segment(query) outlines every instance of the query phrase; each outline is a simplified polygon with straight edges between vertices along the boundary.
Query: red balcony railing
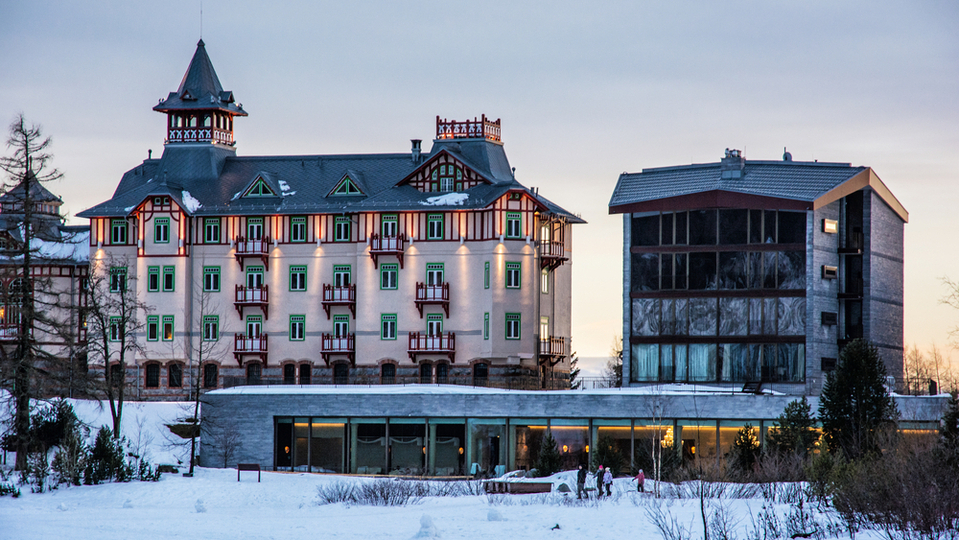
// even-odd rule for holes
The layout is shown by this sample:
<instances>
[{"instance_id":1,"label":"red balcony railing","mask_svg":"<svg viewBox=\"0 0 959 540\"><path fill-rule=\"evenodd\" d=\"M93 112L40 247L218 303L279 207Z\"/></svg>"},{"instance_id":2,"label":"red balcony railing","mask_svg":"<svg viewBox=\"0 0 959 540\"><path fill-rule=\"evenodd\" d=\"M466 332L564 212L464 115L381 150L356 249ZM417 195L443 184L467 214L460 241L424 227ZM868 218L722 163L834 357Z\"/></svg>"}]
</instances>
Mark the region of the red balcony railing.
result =
<instances>
[{"instance_id":1,"label":"red balcony railing","mask_svg":"<svg viewBox=\"0 0 959 540\"><path fill-rule=\"evenodd\" d=\"M233 132L231 131L212 127L185 127L183 128L168 128L168 142L214 142L227 145L233 145Z\"/></svg>"},{"instance_id":2,"label":"red balcony railing","mask_svg":"<svg viewBox=\"0 0 959 540\"><path fill-rule=\"evenodd\" d=\"M541 263L541 268L551 270L561 265L568 259L565 255L565 247L563 242L557 241L541 241L539 247Z\"/></svg>"},{"instance_id":3,"label":"red balcony railing","mask_svg":"<svg viewBox=\"0 0 959 540\"><path fill-rule=\"evenodd\" d=\"M423 305L441 305L447 317L449 317L449 283L447 282L435 285L430 285L417 281L416 288L415 304L422 319L423 316Z\"/></svg>"},{"instance_id":4,"label":"red balcony railing","mask_svg":"<svg viewBox=\"0 0 959 540\"><path fill-rule=\"evenodd\" d=\"M324 361L329 365L329 357L333 355L347 355L351 363L355 363L355 333L350 333L343 335L339 335L324 333L321 337L321 355Z\"/></svg>"},{"instance_id":5,"label":"red balcony railing","mask_svg":"<svg viewBox=\"0 0 959 540\"><path fill-rule=\"evenodd\" d=\"M455 350L455 332L447 332L436 334L431 334L416 332L411 332L409 335L409 342L408 353L411 359L415 360L416 354L440 354L448 356L451 362L454 362Z\"/></svg>"},{"instance_id":6,"label":"red balcony railing","mask_svg":"<svg viewBox=\"0 0 959 540\"><path fill-rule=\"evenodd\" d=\"M0 324L0 341L11 341L16 340L19 334L18 330L19 326L16 324L9 323Z\"/></svg>"},{"instance_id":7,"label":"red balcony railing","mask_svg":"<svg viewBox=\"0 0 959 540\"><path fill-rule=\"evenodd\" d=\"M257 239L247 239L242 236L235 238L235 256L242 269L243 259L252 257L260 259L268 272L269 268L270 237L264 237Z\"/></svg>"},{"instance_id":8,"label":"red balcony railing","mask_svg":"<svg viewBox=\"0 0 959 540\"><path fill-rule=\"evenodd\" d=\"M323 284L322 307L330 320L330 308L334 306L348 306L355 319L356 288L355 284L346 286L337 286L330 284Z\"/></svg>"},{"instance_id":9,"label":"red balcony railing","mask_svg":"<svg viewBox=\"0 0 959 540\"><path fill-rule=\"evenodd\" d=\"M370 237L370 255L374 263L374 267L378 269L378 258L382 255L393 255L397 257L401 270L403 267L403 255L405 248L406 239L405 235L391 236L383 236L379 234L372 234Z\"/></svg>"},{"instance_id":10,"label":"red balcony railing","mask_svg":"<svg viewBox=\"0 0 959 540\"><path fill-rule=\"evenodd\" d=\"M479 120L475 118L471 121L460 121L441 119L437 115L436 124L436 139L475 138L499 142L501 141L501 122L498 118L494 123L483 114Z\"/></svg>"},{"instance_id":11,"label":"red balcony railing","mask_svg":"<svg viewBox=\"0 0 959 540\"><path fill-rule=\"evenodd\" d=\"M262 309L265 318L268 319L269 305L269 297L268 286L256 287L248 287L237 285L235 287L235 306L242 319L244 308L249 307L258 307Z\"/></svg>"},{"instance_id":12,"label":"red balcony railing","mask_svg":"<svg viewBox=\"0 0 959 540\"><path fill-rule=\"evenodd\" d=\"M243 364L240 361L241 356L248 355L258 356L265 366L267 362L268 348L268 335L264 333L254 336L236 333L235 335L234 350L234 356L238 363Z\"/></svg>"}]
</instances>

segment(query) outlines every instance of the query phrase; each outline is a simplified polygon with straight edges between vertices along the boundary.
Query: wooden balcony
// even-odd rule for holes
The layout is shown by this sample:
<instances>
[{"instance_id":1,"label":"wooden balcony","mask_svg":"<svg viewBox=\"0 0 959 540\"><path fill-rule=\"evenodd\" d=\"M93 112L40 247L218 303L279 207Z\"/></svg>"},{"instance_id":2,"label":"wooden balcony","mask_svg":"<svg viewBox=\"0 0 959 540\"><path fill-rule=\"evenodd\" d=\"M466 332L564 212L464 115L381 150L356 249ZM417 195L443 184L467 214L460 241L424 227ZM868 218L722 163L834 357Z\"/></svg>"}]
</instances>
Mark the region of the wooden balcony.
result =
<instances>
[{"instance_id":1,"label":"wooden balcony","mask_svg":"<svg viewBox=\"0 0 959 540\"><path fill-rule=\"evenodd\" d=\"M356 288L355 284L347 286L340 287L329 284L323 284L322 306L329 320L331 316L330 312L330 308L334 306L348 306L355 319Z\"/></svg>"},{"instance_id":2,"label":"wooden balcony","mask_svg":"<svg viewBox=\"0 0 959 540\"><path fill-rule=\"evenodd\" d=\"M8 342L15 341L19 334L19 329L17 324L9 323L0 324L0 342Z\"/></svg>"},{"instance_id":3,"label":"wooden balcony","mask_svg":"<svg viewBox=\"0 0 959 540\"><path fill-rule=\"evenodd\" d=\"M258 239L247 239L244 237L240 236L235 239L235 257L242 269L244 260L248 258L258 258L263 264L267 272L269 268L270 237L265 237Z\"/></svg>"},{"instance_id":4,"label":"wooden balcony","mask_svg":"<svg viewBox=\"0 0 959 540\"><path fill-rule=\"evenodd\" d=\"M397 256L400 268L402 270L404 261L403 256L406 240L405 235L391 236L382 236L379 234L372 234L370 237L370 255L374 263L374 267L378 270L378 258L384 255Z\"/></svg>"},{"instance_id":5,"label":"wooden balcony","mask_svg":"<svg viewBox=\"0 0 959 540\"><path fill-rule=\"evenodd\" d=\"M417 332L411 332L409 335L409 342L408 353L411 360L416 361L416 356L420 354L438 354L447 356L452 364L455 359L455 332L446 332L433 335Z\"/></svg>"},{"instance_id":6,"label":"wooden balcony","mask_svg":"<svg viewBox=\"0 0 959 540\"><path fill-rule=\"evenodd\" d=\"M565 255L565 247L562 241L542 241L539 245L541 269L552 270L561 265L569 259Z\"/></svg>"},{"instance_id":7,"label":"wooden balcony","mask_svg":"<svg viewBox=\"0 0 959 540\"><path fill-rule=\"evenodd\" d=\"M268 286L250 288L236 284L235 289L235 299L234 303L241 319L244 317L244 308L249 307L256 307L261 309L264 315L264 319L269 319L269 299Z\"/></svg>"},{"instance_id":8,"label":"wooden balcony","mask_svg":"<svg viewBox=\"0 0 959 540\"><path fill-rule=\"evenodd\" d=\"M322 336L321 355L325 363L329 365L331 355L346 355L349 359L351 364L355 366L355 333L350 333L342 336L338 336L333 334L324 333Z\"/></svg>"},{"instance_id":9,"label":"wooden balcony","mask_svg":"<svg viewBox=\"0 0 959 540\"><path fill-rule=\"evenodd\" d=\"M167 142L213 142L231 146L233 145L233 132L228 130L212 127L174 127L168 128Z\"/></svg>"},{"instance_id":10,"label":"wooden balcony","mask_svg":"<svg viewBox=\"0 0 959 540\"><path fill-rule=\"evenodd\" d=\"M437 285L429 285L417 281L416 288L415 304L422 319L423 317L423 306L428 305L441 305L447 318L449 317L449 283L447 282Z\"/></svg>"},{"instance_id":11,"label":"wooden balcony","mask_svg":"<svg viewBox=\"0 0 959 540\"><path fill-rule=\"evenodd\" d=\"M456 139L463 138L484 139L497 142L501 142L501 122L499 118L494 122L487 118L484 113L480 119L476 119L464 121L459 121L436 118L436 139Z\"/></svg>"},{"instance_id":12,"label":"wooden balcony","mask_svg":"<svg viewBox=\"0 0 959 540\"><path fill-rule=\"evenodd\" d=\"M257 336L251 336L235 333L234 354L235 358L240 365L242 365L241 356L258 356L264 366L267 364L268 348L268 336L265 332Z\"/></svg>"},{"instance_id":13,"label":"wooden balcony","mask_svg":"<svg viewBox=\"0 0 959 540\"><path fill-rule=\"evenodd\" d=\"M555 365L566 356L566 339L562 337L544 337L539 340L539 361L544 364L548 361L550 365Z\"/></svg>"}]
</instances>

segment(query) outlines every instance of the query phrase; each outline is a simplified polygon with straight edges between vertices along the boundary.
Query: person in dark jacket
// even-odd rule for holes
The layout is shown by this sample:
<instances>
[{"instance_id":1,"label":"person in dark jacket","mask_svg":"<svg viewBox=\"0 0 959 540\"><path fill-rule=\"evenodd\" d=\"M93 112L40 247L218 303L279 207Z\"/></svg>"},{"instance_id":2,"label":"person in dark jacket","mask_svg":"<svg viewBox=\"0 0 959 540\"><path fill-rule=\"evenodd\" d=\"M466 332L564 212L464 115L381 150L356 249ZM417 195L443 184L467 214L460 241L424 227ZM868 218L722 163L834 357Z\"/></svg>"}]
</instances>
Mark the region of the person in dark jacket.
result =
<instances>
[{"instance_id":1,"label":"person in dark jacket","mask_svg":"<svg viewBox=\"0 0 959 540\"><path fill-rule=\"evenodd\" d=\"M577 498L582 499L584 495L588 500L588 493L586 493L585 486L588 472L585 466L581 464L578 471L577 476Z\"/></svg>"},{"instance_id":2,"label":"person in dark jacket","mask_svg":"<svg viewBox=\"0 0 959 540\"><path fill-rule=\"evenodd\" d=\"M599 465L596 474L597 498L601 498L603 494L604 474L604 469L603 465Z\"/></svg>"}]
</instances>

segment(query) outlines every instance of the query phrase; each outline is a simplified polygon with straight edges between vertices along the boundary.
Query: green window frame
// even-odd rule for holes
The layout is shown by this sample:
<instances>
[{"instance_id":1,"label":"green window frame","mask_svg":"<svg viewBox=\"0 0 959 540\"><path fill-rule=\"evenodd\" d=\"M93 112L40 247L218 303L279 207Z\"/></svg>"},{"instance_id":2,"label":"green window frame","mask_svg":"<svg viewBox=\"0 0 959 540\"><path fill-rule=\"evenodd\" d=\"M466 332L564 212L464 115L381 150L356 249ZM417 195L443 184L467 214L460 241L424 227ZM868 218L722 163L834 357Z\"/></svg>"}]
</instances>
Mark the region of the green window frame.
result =
<instances>
[{"instance_id":1,"label":"green window frame","mask_svg":"<svg viewBox=\"0 0 959 540\"><path fill-rule=\"evenodd\" d=\"M397 340L397 314L381 314L381 321L380 325L381 329L381 340Z\"/></svg>"},{"instance_id":2,"label":"green window frame","mask_svg":"<svg viewBox=\"0 0 959 540\"><path fill-rule=\"evenodd\" d=\"M521 289L521 262L506 262L505 265L506 270L505 275L505 287L508 289Z\"/></svg>"},{"instance_id":3,"label":"green window frame","mask_svg":"<svg viewBox=\"0 0 959 540\"><path fill-rule=\"evenodd\" d=\"M488 261L484 263L484 289L490 289L490 262Z\"/></svg>"},{"instance_id":4,"label":"green window frame","mask_svg":"<svg viewBox=\"0 0 959 540\"><path fill-rule=\"evenodd\" d=\"M153 315L147 317L147 326L146 330L147 336L147 341L155 342L159 340L159 316Z\"/></svg>"},{"instance_id":5,"label":"green window frame","mask_svg":"<svg viewBox=\"0 0 959 540\"><path fill-rule=\"evenodd\" d=\"M396 290L398 287L398 264L380 264L380 272L381 276L380 285L380 290Z\"/></svg>"},{"instance_id":6,"label":"green window frame","mask_svg":"<svg viewBox=\"0 0 959 540\"><path fill-rule=\"evenodd\" d=\"M506 238L522 238L522 227L521 214L517 212L508 212L506 215Z\"/></svg>"},{"instance_id":7,"label":"green window frame","mask_svg":"<svg viewBox=\"0 0 959 540\"><path fill-rule=\"evenodd\" d=\"M219 337L219 317L216 315L205 315L203 318L203 333L202 337L203 341L210 342L218 341Z\"/></svg>"},{"instance_id":8,"label":"green window frame","mask_svg":"<svg viewBox=\"0 0 959 540\"><path fill-rule=\"evenodd\" d=\"M428 314L426 318L427 330L427 335L434 336L443 334L443 322L444 316L441 314Z\"/></svg>"},{"instance_id":9,"label":"green window frame","mask_svg":"<svg viewBox=\"0 0 959 540\"><path fill-rule=\"evenodd\" d=\"M289 320L289 341L305 341L305 315L290 315Z\"/></svg>"},{"instance_id":10,"label":"green window frame","mask_svg":"<svg viewBox=\"0 0 959 540\"><path fill-rule=\"evenodd\" d=\"M160 289L160 266L148 266L148 271L147 288L148 292L158 292Z\"/></svg>"},{"instance_id":11,"label":"green window frame","mask_svg":"<svg viewBox=\"0 0 959 540\"><path fill-rule=\"evenodd\" d=\"M290 242L306 242L306 231L307 229L305 217L292 217L290 221Z\"/></svg>"},{"instance_id":12,"label":"green window frame","mask_svg":"<svg viewBox=\"0 0 959 540\"><path fill-rule=\"evenodd\" d=\"M162 286L164 292L171 292L175 291L175 266L163 266L162 273Z\"/></svg>"},{"instance_id":13,"label":"green window frame","mask_svg":"<svg viewBox=\"0 0 959 540\"><path fill-rule=\"evenodd\" d=\"M307 290L307 266L301 265L291 265L289 268L289 291L302 292Z\"/></svg>"},{"instance_id":14,"label":"green window frame","mask_svg":"<svg viewBox=\"0 0 959 540\"><path fill-rule=\"evenodd\" d=\"M162 318L162 330L161 337L163 341L173 341L175 333L174 324L174 315L163 315Z\"/></svg>"},{"instance_id":15,"label":"green window frame","mask_svg":"<svg viewBox=\"0 0 959 540\"><path fill-rule=\"evenodd\" d=\"M249 288L261 288L265 282L264 266L250 266L246 268L246 286Z\"/></svg>"},{"instance_id":16,"label":"green window frame","mask_svg":"<svg viewBox=\"0 0 959 540\"><path fill-rule=\"evenodd\" d=\"M490 340L490 315L489 311L484 313L483 336L483 340Z\"/></svg>"},{"instance_id":17,"label":"green window frame","mask_svg":"<svg viewBox=\"0 0 959 540\"><path fill-rule=\"evenodd\" d=\"M254 218L247 218L246 222L247 240L258 240L263 238L264 230L264 222L263 218Z\"/></svg>"},{"instance_id":18,"label":"green window frame","mask_svg":"<svg viewBox=\"0 0 959 540\"><path fill-rule=\"evenodd\" d=\"M220 242L220 218L204 218L204 243L211 244L215 244Z\"/></svg>"},{"instance_id":19,"label":"green window frame","mask_svg":"<svg viewBox=\"0 0 959 540\"><path fill-rule=\"evenodd\" d=\"M351 265L334 265L333 269L334 287L344 287L348 286L352 283L351 274Z\"/></svg>"},{"instance_id":20,"label":"green window frame","mask_svg":"<svg viewBox=\"0 0 959 540\"><path fill-rule=\"evenodd\" d=\"M110 292L116 293L125 291L127 286L127 267L110 267Z\"/></svg>"},{"instance_id":21,"label":"green window frame","mask_svg":"<svg viewBox=\"0 0 959 540\"><path fill-rule=\"evenodd\" d=\"M505 339L510 340L517 340L521 339L521 313L505 313Z\"/></svg>"},{"instance_id":22,"label":"green window frame","mask_svg":"<svg viewBox=\"0 0 959 540\"><path fill-rule=\"evenodd\" d=\"M381 215L381 235L384 237L397 237L399 228L398 225L398 215L396 214Z\"/></svg>"},{"instance_id":23,"label":"green window frame","mask_svg":"<svg viewBox=\"0 0 959 540\"><path fill-rule=\"evenodd\" d=\"M119 316L110 316L109 319L109 341L113 342L117 342L121 341L123 328L122 327L122 318Z\"/></svg>"},{"instance_id":24,"label":"green window frame","mask_svg":"<svg viewBox=\"0 0 959 540\"><path fill-rule=\"evenodd\" d=\"M444 236L444 214L428 214L427 219L427 240L442 240Z\"/></svg>"},{"instance_id":25,"label":"green window frame","mask_svg":"<svg viewBox=\"0 0 959 540\"><path fill-rule=\"evenodd\" d=\"M445 274L444 263L426 263L426 281L427 285L440 285L445 282Z\"/></svg>"},{"instance_id":26,"label":"green window frame","mask_svg":"<svg viewBox=\"0 0 959 540\"><path fill-rule=\"evenodd\" d=\"M340 338L347 337L349 333L349 315L334 315L333 319L334 337Z\"/></svg>"},{"instance_id":27,"label":"green window frame","mask_svg":"<svg viewBox=\"0 0 959 540\"><path fill-rule=\"evenodd\" d=\"M170 219L165 217L163 218L154 218L154 243L169 243L170 239Z\"/></svg>"},{"instance_id":28,"label":"green window frame","mask_svg":"<svg viewBox=\"0 0 959 540\"><path fill-rule=\"evenodd\" d=\"M347 242L351 241L352 220L348 217L336 217L334 221L334 242Z\"/></svg>"},{"instance_id":29,"label":"green window frame","mask_svg":"<svg viewBox=\"0 0 959 540\"><path fill-rule=\"evenodd\" d=\"M110 243L113 245L122 245L127 244L128 221L124 219L111 219L111 228Z\"/></svg>"},{"instance_id":30,"label":"green window frame","mask_svg":"<svg viewBox=\"0 0 959 540\"><path fill-rule=\"evenodd\" d=\"M203 269L203 292L220 292L220 266L205 266Z\"/></svg>"}]
</instances>

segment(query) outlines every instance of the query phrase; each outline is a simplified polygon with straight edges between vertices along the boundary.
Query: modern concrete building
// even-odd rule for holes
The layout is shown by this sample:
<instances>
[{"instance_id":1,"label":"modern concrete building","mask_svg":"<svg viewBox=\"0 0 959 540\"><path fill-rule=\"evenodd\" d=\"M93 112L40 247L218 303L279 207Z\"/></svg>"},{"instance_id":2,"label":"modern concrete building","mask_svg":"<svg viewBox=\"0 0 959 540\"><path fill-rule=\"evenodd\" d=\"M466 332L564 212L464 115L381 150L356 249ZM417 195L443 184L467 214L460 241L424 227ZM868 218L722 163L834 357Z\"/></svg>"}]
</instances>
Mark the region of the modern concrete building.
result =
<instances>
[{"instance_id":1,"label":"modern concrete building","mask_svg":"<svg viewBox=\"0 0 959 540\"><path fill-rule=\"evenodd\" d=\"M826 372L834 368L840 349L851 339L865 338L878 347L890 377L903 377L903 229L909 214L871 168L847 164L793 161L788 151L781 161L749 161L737 150L727 150L721 162L649 169L620 176L608 207L611 214L623 214L624 386L684 382L756 389L762 386L795 395L819 395Z\"/></svg>"},{"instance_id":2,"label":"modern concrete building","mask_svg":"<svg viewBox=\"0 0 959 540\"><path fill-rule=\"evenodd\" d=\"M221 85L201 40L179 87L153 108L167 117L163 155L143 161L125 174L110 199L78 215L90 219L90 256L114 274L134 277L139 297L153 310L142 315L141 349L126 377L144 399L186 396L190 375L198 372L206 389L242 384L277 383L298 384L432 382L502 386L569 387L572 225L583 221L517 181L505 153L499 120L437 121L435 139L427 152L415 138L409 153L238 157L233 123L248 113Z\"/></svg>"}]
</instances>

